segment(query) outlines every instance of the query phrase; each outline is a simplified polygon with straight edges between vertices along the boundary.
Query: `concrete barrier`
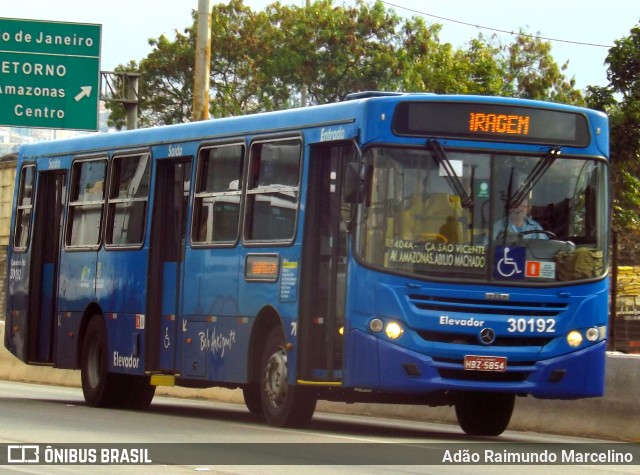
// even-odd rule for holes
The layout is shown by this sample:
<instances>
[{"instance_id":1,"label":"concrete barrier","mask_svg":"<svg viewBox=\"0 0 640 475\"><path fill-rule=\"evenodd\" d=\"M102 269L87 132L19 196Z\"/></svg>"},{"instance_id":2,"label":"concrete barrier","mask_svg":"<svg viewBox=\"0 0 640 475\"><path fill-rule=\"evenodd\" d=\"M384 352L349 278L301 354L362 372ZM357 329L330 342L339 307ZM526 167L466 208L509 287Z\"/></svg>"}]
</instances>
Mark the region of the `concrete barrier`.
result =
<instances>
[{"instance_id":1,"label":"concrete barrier","mask_svg":"<svg viewBox=\"0 0 640 475\"><path fill-rule=\"evenodd\" d=\"M518 398L509 429L625 441L640 443L640 405L637 400L640 389L640 357L631 355L607 354L606 397L571 401L551 400L541 400L530 397ZM318 411L347 414L353 414L448 423L456 423L455 411L450 407L431 408L424 406L367 404L352 404L319 402ZM0 379L77 387L80 386L80 371L56 369L50 367L26 365L9 353L2 344L0 351ZM232 403L243 404L242 391L219 388L197 389L170 387L159 387L156 394L177 397L206 399ZM0 342L4 342L4 322L0 322Z\"/></svg>"}]
</instances>

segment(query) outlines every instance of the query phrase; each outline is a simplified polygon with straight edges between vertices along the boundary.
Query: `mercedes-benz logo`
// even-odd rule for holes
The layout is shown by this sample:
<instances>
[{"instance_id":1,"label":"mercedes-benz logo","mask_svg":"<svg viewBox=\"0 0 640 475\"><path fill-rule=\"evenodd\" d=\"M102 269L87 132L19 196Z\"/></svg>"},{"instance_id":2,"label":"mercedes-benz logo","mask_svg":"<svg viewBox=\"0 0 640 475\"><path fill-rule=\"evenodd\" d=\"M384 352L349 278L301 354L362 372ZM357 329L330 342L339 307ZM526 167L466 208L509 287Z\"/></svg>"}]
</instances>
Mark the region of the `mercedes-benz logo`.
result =
<instances>
[{"instance_id":1,"label":"mercedes-benz logo","mask_svg":"<svg viewBox=\"0 0 640 475\"><path fill-rule=\"evenodd\" d=\"M495 343L494 342L496 338L495 332L490 328L484 328L480 331L479 336L479 338L480 342L486 345L491 345L489 344Z\"/></svg>"}]
</instances>

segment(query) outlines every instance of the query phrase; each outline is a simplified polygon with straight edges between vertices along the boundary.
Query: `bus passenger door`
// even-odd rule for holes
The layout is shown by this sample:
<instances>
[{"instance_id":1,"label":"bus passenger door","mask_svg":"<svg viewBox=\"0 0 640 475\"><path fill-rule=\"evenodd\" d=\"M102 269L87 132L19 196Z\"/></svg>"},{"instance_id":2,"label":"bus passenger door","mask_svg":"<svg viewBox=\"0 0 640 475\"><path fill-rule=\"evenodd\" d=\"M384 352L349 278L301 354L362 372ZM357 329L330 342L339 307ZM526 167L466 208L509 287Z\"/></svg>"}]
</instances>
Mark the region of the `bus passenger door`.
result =
<instances>
[{"instance_id":1,"label":"bus passenger door","mask_svg":"<svg viewBox=\"0 0 640 475\"><path fill-rule=\"evenodd\" d=\"M190 157L174 160L158 160L157 165L152 216L148 283L147 308L148 322L147 320L146 369L171 373L175 371L178 328L180 320L180 293L185 248L187 213L189 201L192 164Z\"/></svg>"},{"instance_id":2,"label":"bus passenger door","mask_svg":"<svg viewBox=\"0 0 640 475\"><path fill-rule=\"evenodd\" d=\"M309 171L309 182L305 213L301 303L298 325L300 378L318 381L337 381L341 380L343 339L340 332L344 323L347 267L347 224L351 207L344 203L342 197L342 178L344 166L354 155L352 143L318 144L312 147Z\"/></svg>"},{"instance_id":3,"label":"bus passenger door","mask_svg":"<svg viewBox=\"0 0 640 475\"><path fill-rule=\"evenodd\" d=\"M40 172L37 182L36 210L33 240L31 248L31 283L29 305L29 327L27 358L29 363L53 363L55 324L57 305L58 281L58 271L63 224L63 213L66 195L66 171Z\"/></svg>"}]
</instances>

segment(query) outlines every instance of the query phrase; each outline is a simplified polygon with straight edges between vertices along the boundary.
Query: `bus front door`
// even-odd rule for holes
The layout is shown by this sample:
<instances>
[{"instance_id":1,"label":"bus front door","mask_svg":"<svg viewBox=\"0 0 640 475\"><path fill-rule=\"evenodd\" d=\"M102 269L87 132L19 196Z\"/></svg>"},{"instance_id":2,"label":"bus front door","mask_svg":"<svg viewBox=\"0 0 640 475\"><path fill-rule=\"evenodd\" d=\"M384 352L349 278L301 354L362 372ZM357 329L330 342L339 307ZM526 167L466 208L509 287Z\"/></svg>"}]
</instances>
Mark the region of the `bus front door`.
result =
<instances>
[{"instance_id":1,"label":"bus front door","mask_svg":"<svg viewBox=\"0 0 640 475\"><path fill-rule=\"evenodd\" d=\"M58 285L58 271L63 224L63 215L66 193L67 171L40 172L37 182L36 210L33 240L31 247L31 281L29 305L29 331L27 349L27 362L32 363L53 363L55 339Z\"/></svg>"},{"instance_id":2,"label":"bus front door","mask_svg":"<svg viewBox=\"0 0 640 475\"><path fill-rule=\"evenodd\" d=\"M181 158L174 160L158 160L157 166L152 215L149 270L148 279L147 312L148 316L147 331L146 357L148 370L172 373L176 370L176 355L180 318L180 301L184 255L186 239L186 228L192 166L190 158Z\"/></svg>"},{"instance_id":3,"label":"bus front door","mask_svg":"<svg viewBox=\"0 0 640 475\"><path fill-rule=\"evenodd\" d=\"M342 197L342 172L346 163L354 156L352 143L335 143L312 146L304 232L301 308L298 324L300 378L309 380L334 382L341 380L343 342L341 332L344 323L347 264L347 224L351 207L344 203Z\"/></svg>"}]
</instances>

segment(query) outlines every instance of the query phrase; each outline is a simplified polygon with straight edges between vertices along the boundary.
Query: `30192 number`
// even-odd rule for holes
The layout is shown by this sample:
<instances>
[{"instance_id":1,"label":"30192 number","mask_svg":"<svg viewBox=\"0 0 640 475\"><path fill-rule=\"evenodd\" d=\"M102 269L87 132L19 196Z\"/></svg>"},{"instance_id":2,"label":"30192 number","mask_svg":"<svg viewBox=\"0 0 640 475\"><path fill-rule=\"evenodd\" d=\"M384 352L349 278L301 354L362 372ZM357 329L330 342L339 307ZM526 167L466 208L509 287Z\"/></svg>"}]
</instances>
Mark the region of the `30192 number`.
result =
<instances>
[{"instance_id":1,"label":"30192 number","mask_svg":"<svg viewBox=\"0 0 640 475\"><path fill-rule=\"evenodd\" d=\"M523 333L527 332L536 333L555 333L555 329L556 321L551 318L510 318L507 320L508 324L507 331L511 333Z\"/></svg>"}]
</instances>

